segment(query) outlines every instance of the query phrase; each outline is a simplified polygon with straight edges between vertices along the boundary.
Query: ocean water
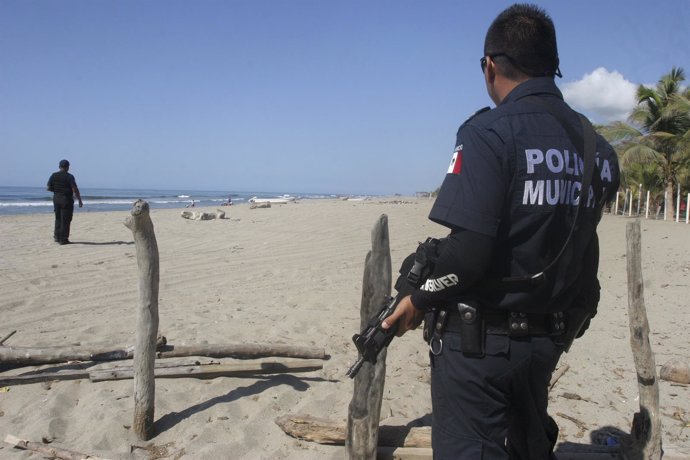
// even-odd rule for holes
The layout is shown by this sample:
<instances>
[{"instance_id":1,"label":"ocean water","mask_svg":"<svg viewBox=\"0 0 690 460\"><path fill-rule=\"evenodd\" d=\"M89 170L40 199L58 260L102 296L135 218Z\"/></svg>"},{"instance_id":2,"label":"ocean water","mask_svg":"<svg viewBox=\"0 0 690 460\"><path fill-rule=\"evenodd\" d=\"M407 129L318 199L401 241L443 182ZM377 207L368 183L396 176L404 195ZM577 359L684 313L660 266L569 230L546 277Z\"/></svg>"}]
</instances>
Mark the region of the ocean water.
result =
<instances>
[{"instance_id":1,"label":"ocean water","mask_svg":"<svg viewBox=\"0 0 690 460\"><path fill-rule=\"evenodd\" d=\"M260 192L215 191L177 190L127 189L106 189L79 187L84 205L81 209L75 203L75 212L96 212L126 210L130 210L134 201L138 199L143 199L147 201L152 209L173 208L184 208L190 206L193 200L196 207L220 206L231 197L233 205L239 205L246 204L251 197L265 198L272 198L284 195L289 195L299 199L315 199L332 198L336 195L320 194L307 194ZM53 213L52 194L41 187L16 187L0 186L0 215L38 213Z\"/></svg>"}]
</instances>

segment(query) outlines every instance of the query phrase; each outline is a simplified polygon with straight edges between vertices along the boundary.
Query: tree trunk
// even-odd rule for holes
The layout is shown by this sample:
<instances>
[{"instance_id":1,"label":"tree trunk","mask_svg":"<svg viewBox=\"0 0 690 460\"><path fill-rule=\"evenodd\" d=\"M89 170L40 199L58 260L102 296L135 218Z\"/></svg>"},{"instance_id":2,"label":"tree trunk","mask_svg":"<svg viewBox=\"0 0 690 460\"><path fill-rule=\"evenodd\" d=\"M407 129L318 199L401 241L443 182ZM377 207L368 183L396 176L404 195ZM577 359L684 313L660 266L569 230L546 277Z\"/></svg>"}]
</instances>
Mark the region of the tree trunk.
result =
<instances>
[{"instance_id":1,"label":"tree trunk","mask_svg":"<svg viewBox=\"0 0 690 460\"><path fill-rule=\"evenodd\" d=\"M672 180L669 180L666 184L666 200L664 204L666 212L665 213L665 220L673 221L675 217L674 193L673 192L674 185Z\"/></svg>"},{"instance_id":2,"label":"tree trunk","mask_svg":"<svg viewBox=\"0 0 690 460\"><path fill-rule=\"evenodd\" d=\"M156 348L156 338L159 324L158 309L159 279L159 255L153 225L149 213L149 206L147 202L142 200L138 200L134 203L131 216L126 219L125 224L133 233L136 249L137 263L139 271L139 305L137 317L137 331L134 354L134 412L133 431L141 441L149 440L153 432L155 389L154 367Z\"/></svg>"},{"instance_id":3,"label":"tree trunk","mask_svg":"<svg viewBox=\"0 0 690 460\"><path fill-rule=\"evenodd\" d=\"M371 460L376 459L378 440L378 426L384 386L386 350L380 352L375 365L365 362L354 380L354 393L348 409L348 427L347 448L350 459ZM387 215L381 215L372 232L372 249L366 256L365 263L360 314L361 318L360 331L366 327L370 318L374 317L390 294L392 281Z\"/></svg>"}]
</instances>

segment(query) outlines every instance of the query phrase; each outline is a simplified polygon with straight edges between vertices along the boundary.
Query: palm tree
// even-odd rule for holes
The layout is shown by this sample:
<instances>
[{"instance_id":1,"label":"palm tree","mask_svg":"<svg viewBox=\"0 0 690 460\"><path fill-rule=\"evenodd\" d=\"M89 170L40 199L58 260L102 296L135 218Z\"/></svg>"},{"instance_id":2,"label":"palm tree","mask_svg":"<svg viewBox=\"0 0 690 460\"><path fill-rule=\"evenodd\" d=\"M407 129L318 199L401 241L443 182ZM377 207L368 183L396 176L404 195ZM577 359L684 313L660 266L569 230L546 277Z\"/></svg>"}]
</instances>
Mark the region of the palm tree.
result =
<instances>
[{"instance_id":1,"label":"palm tree","mask_svg":"<svg viewBox=\"0 0 690 460\"><path fill-rule=\"evenodd\" d=\"M621 186L627 189L631 189L635 197L640 197L640 201L646 199L641 196L643 190L650 190L650 207L658 209L663 201L663 192L658 192L663 190L664 185L660 168L655 162L639 162L637 163L629 163L623 168L621 176ZM628 204L632 206L633 202Z\"/></svg>"},{"instance_id":2,"label":"palm tree","mask_svg":"<svg viewBox=\"0 0 690 460\"><path fill-rule=\"evenodd\" d=\"M683 68L673 68L671 72L663 76L653 89L640 85L637 90L637 105L629 118L630 123L616 122L603 128L602 133L614 146L619 153L624 170L629 168L631 164L655 164L665 188L667 199L667 218L673 218L674 206L674 184L678 183L679 174L690 165L690 91L682 89L681 84L685 79Z\"/></svg>"}]
</instances>

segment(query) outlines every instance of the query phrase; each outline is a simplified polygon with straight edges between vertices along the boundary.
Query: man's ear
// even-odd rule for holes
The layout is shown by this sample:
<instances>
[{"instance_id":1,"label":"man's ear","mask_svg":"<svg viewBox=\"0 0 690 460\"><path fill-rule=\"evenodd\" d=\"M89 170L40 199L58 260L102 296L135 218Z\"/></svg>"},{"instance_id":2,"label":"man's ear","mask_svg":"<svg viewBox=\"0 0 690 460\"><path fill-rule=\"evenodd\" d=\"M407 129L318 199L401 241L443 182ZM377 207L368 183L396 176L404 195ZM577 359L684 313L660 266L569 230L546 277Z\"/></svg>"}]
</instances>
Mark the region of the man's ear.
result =
<instances>
[{"instance_id":1,"label":"man's ear","mask_svg":"<svg viewBox=\"0 0 690 460\"><path fill-rule=\"evenodd\" d=\"M495 63L491 57L487 56L486 78L489 83L493 84L496 77L496 73L497 69Z\"/></svg>"}]
</instances>

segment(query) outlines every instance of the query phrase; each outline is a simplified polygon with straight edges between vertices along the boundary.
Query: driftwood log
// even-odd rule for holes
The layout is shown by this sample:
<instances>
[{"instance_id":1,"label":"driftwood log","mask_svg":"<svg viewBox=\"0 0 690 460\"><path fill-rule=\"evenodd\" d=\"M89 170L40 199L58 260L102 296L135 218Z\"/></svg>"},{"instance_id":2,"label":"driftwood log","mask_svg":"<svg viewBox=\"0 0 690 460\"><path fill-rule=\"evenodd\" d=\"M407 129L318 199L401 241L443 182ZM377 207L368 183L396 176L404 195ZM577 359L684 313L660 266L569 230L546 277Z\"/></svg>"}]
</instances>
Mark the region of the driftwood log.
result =
<instances>
[{"instance_id":1,"label":"driftwood log","mask_svg":"<svg viewBox=\"0 0 690 460\"><path fill-rule=\"evenodd\" d=\"M156 378L213 378L227 376L237 377L270 374L307 372L323 369L323 362L319 360L295 360L249 362L188 366L180 366L154 369ZM94 382L113 380L129 379L133 377L134 369L116 369L93 371L89 373L90 380Z\"/></svg>"},{"instance_id":2,"label":"driftwood log","mask_svg":"<svg viewBox=\"0 0 690 460\"><path fill-rule=\"evenodd\" d=\"M200 211L199 212L191 211L181 211L181 217L192 220L202 220L225 219L226 212L219 209L212 213Z\"/></svg>"},{"instance_id":3,"label":"driftwood log","mask_svg":"<svg viewBox=\"0 0 690 460\"><path fill-rule=\"evenodd\" d=\"M133 352L133 347L117 348L104 348L99 347L90 349L78 346L52 347L43 348L29 347L20 347L0 346L0 362L5 363L27 365L60 363L70 361L106 361L132 358Z\"/></svg>"},{"instance_id":4,"label":"driftwood log","mask_svg":"<svg viewBox=\"0 0 690 460\"><path fill-rule=\"evenodd\" d=\"M132 359L135 346L131 345L126 347L96 347L92 348L77 346L66 346L39 348L31 347L14 347L0 346L0 363L4 363L20 365L53 364L74 361L97 361L95 362ZM157 336L156 348L160 350L166 345L167 339L163 336Z\"/></svg>"},{"instance_id":5,"label":"driftwood log","mask_svg":"<svg viewBox=\"0 0 690 460\"><path fill-rule=\"evenodd\" d=\"M34 442L22 439L12 435L7 435L5 439L5 443L11 444L13 447L21 449L28 450L42 454L42 456L49 456L49 458L65 460L102 460L97 457L73 451L52 445L46 445L38 442Z\"/></svg>"},{"instance_id":6,"label":"driftwood log","mask_svg":"<svg viewBox=\"0 0 690 460\"><path fill-rule=\"evenodd\" d=\"M91 372L96 371L122 369L132 369L132 366L123 367L99 368L90 370L86 367L79 367L72 369L44 369L28 372L20 375L8 376L0 376L0 386L28 384L35 383L55 381L85 379L89 379ZM184 362L163 362L159 361L155 363L156 368L193 366L204 365L219 364L219 361L209 360L202 362L195 360L191 360Z\"/></svg>"},{"instance_id":7,"label":"driftwood log","mask_svg":"<svg viewBox=\"0 0 690 460\"><path fill-rule=\"evenodd\" d=\"M264 360L255 362L244 362L225 364L216 363L198 364L171 364L157 363L154 372L155 378L199 378L204 379L225 376L239 377L256 375L301 372L307 372L322 369L323 365L322 360ZM67 380L88 379L93 382L111 380L132 379L134 374L134 367L118 367L108 369L88 370L84 369L53 372L36 372L24 375L0 377L0 386L18 385L51 381Z\"/></svg>"},{"instance_id":8,"label":"driftwood log","mask_svg":"<svg viewBox=\"0 0 690 460\"><path fill-rule=\"evenodd\" d=\"M387 425L380 425L379 430L379 444L377 450L377 459L416 460L431 460L433 453L431 446L431 426L418 427ZM347 437L345 424L325 419L296 414L278 417L275 422L289 435L302 440L325 444L342 445ZM577 445L577 451L556 451L559 460L610 460L618 457L615 448L593 445ZM687 460L687 457L677 456L671 453L664 456L664 460Z\"/></svg>"},{"instance_id":9,"label":"driftwood log","mask_svg":"<svg viewBox=\"0 0 690 460\"><path fill-rule=\"evenodd\" d=\"M275 422L287 434L298 439L321 444L328 444L341 445L345 443L347 438L347 428L345 424L326 419L303 414L288 414L277 418ZM380 425L378 429L378 459L382 456L382 447L431 448L431 426L414 427L406 426ZM570 369L569 365L563 365L555 372L551 379L549 390L553 388L562 375ZM388 450L384 451L397 455L401 452ZM415 452L419 453L423 451L407 451L408 453Z\"/></svg>"},{"instance_id":10,"label":"driftwood log","mask_svg":"<svg viewBox=\"0 0 690 460\"><path fill-rule=\"evenodd\" d=\"M297 414L278 417L275 422L286 433L293 437L303 440L325 444L343 445L347 437L347 429L345 424L336 422L326 419ZM378 446L407 447L431 447L431 427L427 426L417 427L382 425L378 427Z\"/></svg>"},{"instance_id":11,"label":"driftwood log","mask_svg":"<svg viewBox=\"0 0 690 460\"><path fill-rule=\"evenodd\" d=\"M1 345L13 335L18 331L14 330L7 335L1 339L0 340L0 345Z\"/></svg>"},{"instance_id":12,"label":"driftwood log","mask_svg":"<svg viewBox=\"0 0 690 460\"><path fill-rule=\"evenodd\" d=\"M241 344L221 345L217 344L182 346L165 345L165 338L158 338L156 357L165 358L200 356L219 358L252 359L270 357L285 357L309 359L328 359L325 349L312 347L279 345ZM70 361L110 361L132 359L134 352L134 346L106 348L107 347L89 348L77 346L69 347L52 347L44 348L0 346L0 363L27 365L63 363Z\"/></svg>"},{"instance_id":13,"label":"driftwood log","mask_svg":"<svg viewBox=\"0 0 690 460\"><path fill-rule=\"evenodd\" d=\"M379 432L378 428L385 378L386 349L379 354L375 365L365 362L355 378L353 396L348 409L347 449L350 459L371 460L376 459ZM371 234L372 248L366 256L364 272L360 313L361 318L360 330L366 326L370 318L376 315L391 291L392 278L387 215L380 216Z\"/></svg>"},{"instance_id":14,"label":"driftwood log","mask_svg":"<svg viewBox=\"0 0 690 460\"><path fill-rule=\"evenodd\" d=\"M156 347L156 338L159 324L158 309L159 279L159 254L153 224L150 218L148 202L138 199L134 204L130 215L125 222L125 226L132 231L136 249L137 264L139 272L139 305L137 316L137 328L134 355L134 410L133 431L140 440L149 440L153 431L155 391L154 367Z\"/></svg>"},{"instance_id":15,"label":"driftwood log","mask_svg":"<svg viewBox=\"0 0 690 460\"><path fill-rule=\"evenodd\" d=\"M554 371L550 380L549 389L549 391L551 391L560 378L569 370L570 366L568 364L564 364Z\"/></svg>"},{"instance_id":16,"label":"driftwood log","mask_svg":"<svg viewBox=\"0 0 690 460\"><path fill-rule=\"evenodd\" d=\"M665 363L659 370L659 377L663 380L683 384L690 384L690 365L687 361L678 358L674 358Z\"/></svg>"},{"instance_id":17,"label":"driftwood log","mask_svg":"<svg viewBox=\"0 0 690 460\"><path fill-rule=\"evenodd\" d=\"M284 357L308 359L327 359L328 357L324 349L312 347L280 345L240 344L232 345L209 345L187 346L173 346L169 345L160 349L157 355L161 358L196 356L201 356L217 358L253 359L267 357Z\"/></svg>"},{"instance_id":18,"label":"driftwood log","mask_svg":"<svg viewBox=\"0 0 690 460\"><path fill-rule=\"evenodd\" d=\"M657 460L662 458L661 439L661 423L659 409L659 392L655 361L649 340L649 325L644 302L641 251L641 230L640 219L626 224L627 250L628 313L630 325L630 339L637 375L640 411L634 415L631 432L632 445L623 447L627 450L628 458L633 459Z\"/></svg>"}]
</instances>

